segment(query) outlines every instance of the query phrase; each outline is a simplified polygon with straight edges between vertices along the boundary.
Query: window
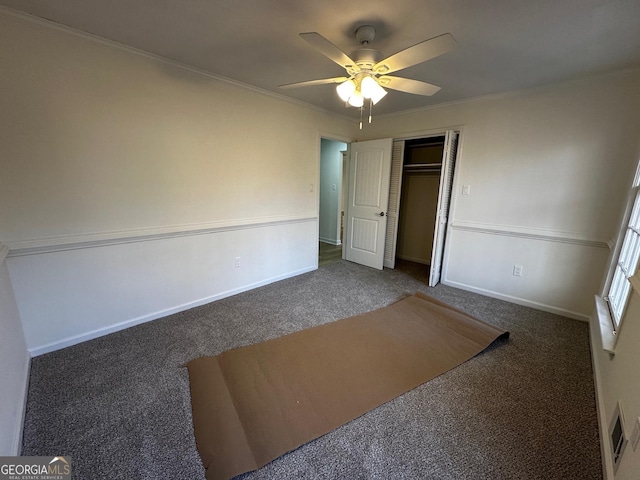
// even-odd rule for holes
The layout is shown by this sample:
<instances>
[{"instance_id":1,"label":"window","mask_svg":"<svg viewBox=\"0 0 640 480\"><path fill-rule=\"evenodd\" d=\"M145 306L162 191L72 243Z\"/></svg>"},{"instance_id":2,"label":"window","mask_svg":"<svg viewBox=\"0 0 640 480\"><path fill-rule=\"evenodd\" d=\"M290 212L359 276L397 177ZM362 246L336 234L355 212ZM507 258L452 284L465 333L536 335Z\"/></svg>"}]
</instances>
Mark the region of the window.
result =
<instances>
[{"instance_id":1,"label":"window","mask_svg":"<svg viewBox=\"0 0 640 480\"><path fill-rule=\"evenodd\" d=\"M640 256L640 166L639 164L633 184L627 211L631 210L625 228L621 233L622 241L609 285L605 292L607 302L611 313L614 331L618 330L626 308L631 291L631 284L629 278L636 273Z\"/></svg>"}]
</instances>

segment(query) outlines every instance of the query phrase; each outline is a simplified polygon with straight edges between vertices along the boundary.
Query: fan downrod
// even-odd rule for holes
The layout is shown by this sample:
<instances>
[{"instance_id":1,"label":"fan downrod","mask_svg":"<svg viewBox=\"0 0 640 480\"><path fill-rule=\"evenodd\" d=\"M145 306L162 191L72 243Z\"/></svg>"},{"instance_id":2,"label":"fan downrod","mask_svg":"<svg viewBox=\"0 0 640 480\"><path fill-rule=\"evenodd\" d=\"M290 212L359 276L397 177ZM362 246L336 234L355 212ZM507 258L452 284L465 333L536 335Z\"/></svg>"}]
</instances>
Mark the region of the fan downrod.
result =
<instances>
[{"instance_id":1,"label":"fan downrod","mask_svg":"<svg viewBox=\"0 0 640 480\"><path fill-rule=\"evenodd\" d=\"M370 25L364 25L356 28L355 35L356 39L360 45L364 46L368 45L375 39L376 31L375 27Z\"/></svg>"}]
</instances>

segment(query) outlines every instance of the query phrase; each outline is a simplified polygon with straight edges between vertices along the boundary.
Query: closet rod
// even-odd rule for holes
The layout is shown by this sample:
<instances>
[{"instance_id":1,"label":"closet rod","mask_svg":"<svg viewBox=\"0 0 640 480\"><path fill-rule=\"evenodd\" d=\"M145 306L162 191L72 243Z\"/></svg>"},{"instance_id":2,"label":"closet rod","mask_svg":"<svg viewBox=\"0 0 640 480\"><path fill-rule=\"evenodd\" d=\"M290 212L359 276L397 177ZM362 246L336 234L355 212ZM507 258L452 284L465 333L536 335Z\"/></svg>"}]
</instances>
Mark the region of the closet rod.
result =
<instances>
[{"instance_id":1,"label":"closet rod","mask_svg":"<svg viewBox=\"0 0 640 480\"><path fill-rule=\"evenodd\" d=\"M442 167L442 163L430 163L428 164L405 164L402 168L409 169L416 169L421 168L419 169L430 168L440 168Z\"/></svg>"}]
</instances>

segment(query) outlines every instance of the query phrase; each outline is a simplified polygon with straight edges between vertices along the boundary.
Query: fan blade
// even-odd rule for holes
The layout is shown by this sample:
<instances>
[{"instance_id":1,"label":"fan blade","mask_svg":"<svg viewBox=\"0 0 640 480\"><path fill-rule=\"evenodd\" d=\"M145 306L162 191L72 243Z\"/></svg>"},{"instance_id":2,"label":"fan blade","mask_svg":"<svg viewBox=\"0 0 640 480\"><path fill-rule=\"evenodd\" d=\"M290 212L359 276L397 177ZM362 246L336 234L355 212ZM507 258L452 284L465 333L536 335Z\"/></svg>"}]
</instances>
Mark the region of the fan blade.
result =
<instances>
[{"instance_id":1,"label":"fan blade","mask_svg":"<svg viewBox=\"0 0 640 480\"><path fill-rule=\"evenodd\" d=\"M359 70L354 61L346 54L324 37L316 32L311 32L307 33L302 33L298 35L327 57L337 64L348 70L351 69Z\"/></svg>"},{"instance_id":2,"label":"fan blade","mask_svg":"<svg viewBox=\"0 0 640 480\"><path fill-rule=\"evenodd\" d=\"M378 78L379 84L384 87L400 91L419 95L430 96L437 92L442 88L435 85L420 81L400 77L390 76L383 76Z\"/></svg>"},{"instance_id":3,"label":"fan blade","mask_svg":"<svg viewBox=\"0 0 640 480\"><path fill-rule=\"evenodd\" d=\"M373 71L379 74L385 74L400 70L426 61L446 53L451 50L456 46L456 42L452 35L447 33L422 42L399 52L384 59L379 62L373 67Z\"/></svg>"},{"instance_id":4,"label":"fan blade","mask_svg":"<svg viewBox=\"0 0 640 480\"><path fill-rule=\"evenodd\" d=\"M341 83L349 79L347 77L333 77L335 78L330 78L314 80L295 83L280 85L279 88L285 89L302 87L318 85L329 84L336 84Z\"/></svg>"}]
</instances>

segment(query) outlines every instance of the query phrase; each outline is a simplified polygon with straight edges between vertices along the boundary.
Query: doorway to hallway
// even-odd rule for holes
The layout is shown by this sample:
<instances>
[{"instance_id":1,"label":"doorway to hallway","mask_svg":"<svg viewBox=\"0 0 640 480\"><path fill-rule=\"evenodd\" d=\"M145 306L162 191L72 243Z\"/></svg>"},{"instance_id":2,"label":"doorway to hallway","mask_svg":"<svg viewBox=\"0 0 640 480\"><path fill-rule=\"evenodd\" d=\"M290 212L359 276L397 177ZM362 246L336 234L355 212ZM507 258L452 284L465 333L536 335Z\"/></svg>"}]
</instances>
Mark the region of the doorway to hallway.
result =
<instances>
[{"instance_id":1,"label":"doorway to hallway","mask_svg":"<svg viewBox=\"0 0 640 480\"><path fill-rule=\"evenodd\" d=\"M347 143L333 139L321 138L320 153L319 211L319 226L318 230L319 250L319 266L338 260L342 258L343 224L344 203L343 183L345 162L344 158L348 147Z\"/></svg>"}]
</instances>

